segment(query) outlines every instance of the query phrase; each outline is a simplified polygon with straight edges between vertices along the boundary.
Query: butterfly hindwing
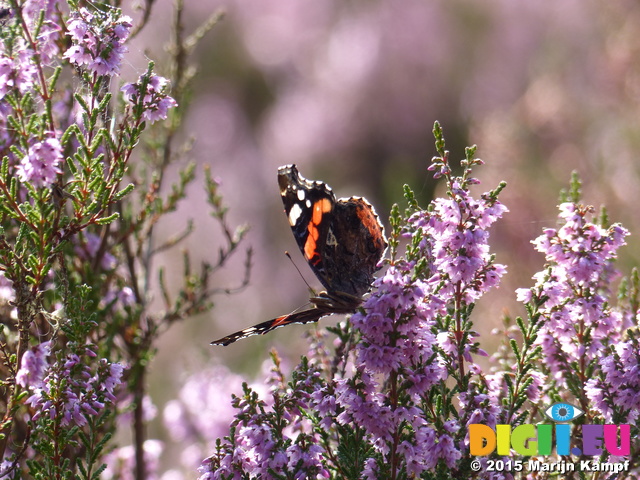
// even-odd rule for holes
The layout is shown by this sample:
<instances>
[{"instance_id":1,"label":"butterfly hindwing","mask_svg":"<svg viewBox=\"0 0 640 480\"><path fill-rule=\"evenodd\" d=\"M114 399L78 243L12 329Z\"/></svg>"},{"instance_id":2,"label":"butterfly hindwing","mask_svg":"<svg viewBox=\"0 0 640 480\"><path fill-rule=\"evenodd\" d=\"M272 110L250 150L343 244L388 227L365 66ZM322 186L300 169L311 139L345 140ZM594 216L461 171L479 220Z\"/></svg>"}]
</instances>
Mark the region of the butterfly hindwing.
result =
<instances>
[{"instance_id":1,"label":"butterfly hindwing","mask_svg":"<svg viewBox=\"0 0 640 480\"><path fill-rule=\"evenodd\" d=\"M334 219L340 220L331 222L329 229L328 240L324 246L323 257L326 283L330 285L328 293L344 293L357 297L362 297L369 289L374 279L374 273L380 268L379 263L387 246L380 224L373 208L366 200L360 197L353 197L346 199L339 199L336 203L334 209Z\"/></svg>"},{"instance_id":2,"label":"butterfly hindwing","mask_svg":"<svg viewBox=\"0 0 640 480\"><path fill-rule=\"evenodd\" d=\"M255 335L265 334L280 327L296 323L301 324L318 321L323 316L329 314L318 308L315 308L278 317L234 333L218 340L211 342L212 345L221 345L225 346L243 338Z\"/></svg>"}]
</instances>

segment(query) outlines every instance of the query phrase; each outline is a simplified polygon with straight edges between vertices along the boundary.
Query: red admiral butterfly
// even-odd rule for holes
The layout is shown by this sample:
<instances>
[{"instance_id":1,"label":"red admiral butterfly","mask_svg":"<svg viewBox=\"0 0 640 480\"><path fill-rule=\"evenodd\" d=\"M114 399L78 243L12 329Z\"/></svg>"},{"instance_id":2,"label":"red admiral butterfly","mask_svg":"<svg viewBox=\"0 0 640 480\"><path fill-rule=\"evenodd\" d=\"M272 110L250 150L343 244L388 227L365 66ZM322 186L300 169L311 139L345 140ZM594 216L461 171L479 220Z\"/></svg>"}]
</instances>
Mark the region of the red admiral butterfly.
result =
<instances>
[{"instance_id":1,"label":"red admiral butterfly","mask_svg":"<svg viewBox=\"0 0 640 480\"><path fill-rule=\"evenodd\" d=\"M255 334L264 334L276 328L295 323L303 324L317 321L322 317L337 313L353 313L362 302L362 296L368 292L387 246L383 228L372 206L364 198L356 197L336 199L330 187L323 182L307 180L300 175L295 164L279 167L278 180L285 211L299 247L312 270L326 290L311 298L312 308L278 317L211 342L215 345L226 345Z\"/></svg>"}]
</instances>

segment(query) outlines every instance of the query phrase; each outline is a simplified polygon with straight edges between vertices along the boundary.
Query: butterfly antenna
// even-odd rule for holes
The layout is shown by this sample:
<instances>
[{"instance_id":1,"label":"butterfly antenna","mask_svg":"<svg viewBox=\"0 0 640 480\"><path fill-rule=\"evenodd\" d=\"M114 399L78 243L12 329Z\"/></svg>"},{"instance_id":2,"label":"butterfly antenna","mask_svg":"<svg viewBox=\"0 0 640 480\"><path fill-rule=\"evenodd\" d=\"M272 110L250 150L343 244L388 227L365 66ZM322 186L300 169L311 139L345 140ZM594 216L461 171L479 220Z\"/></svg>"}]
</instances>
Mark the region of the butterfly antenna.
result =
<instances>
[{"instance_id":1,"label":"butterfly antenna","mask_svg":"<svg viewBox=\"0 0 640 480\"><path fill-rule=\"evenodd\" d=\"M285 254L287 257L291 262L308 288L311 293L311 294L315 296L316 294L315 290L310 286L303 275L288 251L285 251Z\"/></svg>"}]
</instances>

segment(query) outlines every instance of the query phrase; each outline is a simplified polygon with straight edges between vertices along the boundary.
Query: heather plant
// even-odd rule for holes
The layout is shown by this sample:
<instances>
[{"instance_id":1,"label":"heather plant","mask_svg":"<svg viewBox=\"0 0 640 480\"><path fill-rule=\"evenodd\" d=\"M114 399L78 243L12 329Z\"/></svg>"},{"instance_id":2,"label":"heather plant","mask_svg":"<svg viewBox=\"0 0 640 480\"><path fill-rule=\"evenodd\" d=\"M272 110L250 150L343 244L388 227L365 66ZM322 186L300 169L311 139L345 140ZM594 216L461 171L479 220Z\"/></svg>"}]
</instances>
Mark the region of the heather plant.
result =
<instances>
[{"instance_id":1,"label":"heather plant","mask_svg":"<svg viewBox=\"0 0 640 480\"><path fill-rule=\"evenodd\" d=\"M609 224L605 213L596 219L592 208L580 203L580 181L575 175L569 192L563 193L557 228L548 228L532 245L546 256L545 268L534 276L534 286L517 291L527 314L525 318L504 318L504 328L491 332L503 341L487 368L477 358L487 356L481 345L490 341L487 330L473 315L475 305L489 289L497 287L507 268L497 262L489 247L489 227L508 210L497 198L506 184L475 197L471 188L480 182L472 174L484 163L475 157L476 147L468 147L459 166L451 164L439 123L434 126L437 153L428 169L445 182L447 196L433 200L425 209L419 206L412 191L405 186L406 210L394 205L390 218L390 250L383 273L374 282L370 295L357 312L339 326L309 332L309 352L285 379L278 355L272 351L273 367L265 382L271 389L266 395L246 385L231 398L235 413L228 433L216 439L204 429L198 431L214 451L200 466L201 479L247 479L332 478L349 479L550 478L558 473L490 468L497 456L475 457L469 454L469 424L510 425L549 423L543 413L549 404L564 400L586 411L583 423L629 423L636 439L640 392L637 373L640 354L637 335L638 273L621 284L618 306L612 305L613 281L618 274L613 263L628 231L618 224ZM638 469L638 445L634 445L628 470L617 478L631 478ZM183 398L181 421L195 426L187 411L189 399ZM597 478L582 471L564 478ZM527 460L514 452L503 461ZM604 453L599 460L619 460Z\"/></svg>"},{"instance_id":2,"label":"heather plant","mask_svg":"<svg viewBox=\"0 0 640 480\"><path fill-rule=\"evenodd\" d=\"M184 36L181 1L176 6L170 61L162 67L168 76L159 75L154 62L136 67L135 79L119 77L130 39L144 28L150 12L145 11L138 23L108 2L59 2L55 0L12 0L2 7L0 38L0 236L0 416L0 479L99 479L109 458L118 458L119 449L131 451L130 463L123 471L133 479L153 478L149 452L156 444L146 439L146 424L151 408L146 391L146 374L155 352L157 338L172 324L212 307L214 294L231 288L212 289L210 279L238 249L246 229L230 226L216 180L207 169L205 188L212 217L223 232L218 260L197 269L185 252L181 287L169 289L163 270L155 264L158 254L176 246L194 231L191 224L171 238L160 238L155 230L164 217L178 208L195 176L194 165L184 161L190 144L178 145L176 135L188 101L188 86L194 72L186 67L189 53L219 17L214 15L191 36ZM130 429L133 444L128 447L112 442L118 428ZM160 306L152 307L151 282L160 284ZM123 478L115 462L109 469L112 478ZM166 171L175 164L179 173L172 181Z\"/></svg>"},{"instance_id":3,"label":"heather plant","mask_svg":"<svg viewBox=\"0 0 640 480\"><path fill-rule=\"evenodd\" d=\"M184 34L182 2L177 1L167 63L135 66L131 77L123 69L130 42L147 24L153 2L146 2L139 20L122 13L118 3L44 0L9 1L0 12L0 283L0 479L158 479L162 442L148 438L146 427L156 410L146 388L159 336L176 323L213 308L215 295L238 289L213 280L239 252L247 228L231 226L218 179L205 169L205 191L210 212L222 235L216 258L197 267L185 251L182 270L170 280L157 256L178 246L195 231L191 223L168 239L158 235L160 222L179 207L196 176L195 165L185 162L191 142L177 143L194 71L186 66L191 51L218 19L216 14L188 37ZM478 195L476 173L483 163L470 146L459 164L450 162L439 123L434 126L437 153L427 169L445 185L445 195L422 207L409 187L405 187L406 207L393 206L389 219L389 253L362 307L344 322L325 330L308 328L309 351L292 370L274 350L263 376L252 383L223 365L207 366L191 377L162 413L172 435L184 446L181 459L192 477L199 465L200 479L276 479L331 478L340 479L551 478L552 472L489 471L490 458L469 455L469 425L547 423L542 411L551 403L565 401L585 410L579 423L629 423L635 440L640 406L640 339L637 331L640 279L636 270L614 287L618 273L613 263L629 232L582 202L577 175L561 199L557 227L547 229L532 243L546 261L529 288L517 290L524 317L505 317L503 327L490 333L473 309L488 291L498 286L507 269L490 250L490 227L508 211L499 199L505 184ZM637 476L640 447L633 443L629 468L617 478ZM240 288L247 284L252 255L247 249ZM497 339L502 343L490 359L485 351ZM114 434L130 429L130 446ZM597 478L583 473L568 473L566 478ZM183 478L175 467L165 478ZM599 459L617 461L605 452Z\"/></svg>"}]
</instances>

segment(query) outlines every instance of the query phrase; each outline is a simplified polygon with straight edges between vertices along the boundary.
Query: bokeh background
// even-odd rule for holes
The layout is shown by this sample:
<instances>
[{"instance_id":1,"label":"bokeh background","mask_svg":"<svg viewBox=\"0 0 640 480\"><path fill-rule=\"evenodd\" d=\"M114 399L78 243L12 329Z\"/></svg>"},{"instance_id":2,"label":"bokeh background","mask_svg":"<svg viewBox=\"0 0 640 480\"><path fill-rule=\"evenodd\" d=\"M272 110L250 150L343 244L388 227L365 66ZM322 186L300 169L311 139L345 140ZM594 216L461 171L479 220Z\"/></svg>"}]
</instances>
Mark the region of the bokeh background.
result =
<instances>
[{"instance_id":1,"label":"bokeh background","mask_svg":"<svg viewBox=\"0 0 640 480\"><path fill-rule=\"evenodd\" d=\"M431 130L435 120L442 122L452 162L464 157L464 146L478 144L478 156L487 163L475 173L481 181L476 194L493 188L503 179L509 184L500 198L511 211L492 229L492 245L498 261L509 266L501 287L482 299L475 312L475 324L484 348L492 353L496 345L489 331L500 324L502 314L522 315L513 290L531 285L531 275L542 268L542 258L529 244L546 226L554 226L560 188L567 188L572 170L577 170L583 182L584 202L599 207L606 204L612 221L620 221L633 233L618 265L624 273L638 264L640 227L638 208L640 196L640 4L636 1L559 0L536 2L521 0L187 0L185 22L189 32L220 7L226 11L225 18L198 47L191 63L201 71L194 84L193 101L182 135L196 140L190 158L201 167L208 163L219 180L232 223L251 225L245 245L254 247L254 263L249 286L235 295L217 297L214 311L173 328L164 335L151 371L150 385L154 403L161 412L189 376L218 364L250 377L258 374L272 347L293 364L306 347L301 333L310 326L294 326L224 348L208 346L210 340L303 306L308 300L307 288L283 252L289 251L311 286L320 286L300 256L283 211L275 177L279 165L296 162L305 177L326 181L339 196L363 195L375 205L385 225L392 203L403 205L402 184L410 184L424 205L443 190L426 169L435 152ZM172 235L189 218L195 219L197 230L183 246L189 249L194 260L215 259L221 234L208 216L201 184L192 184L187 202L163 224L161 234ZM148 29L133 43L130 69L140 69L145 51L156 60L162 73L163 44L172 20L171 1L158 1ZM167 440L164 468L171 468L184 445L170 445L160 415L150 424L150 436ZM238 255L214 281L222 287L238 285L243 275L242 255ZM163 262L180 282L181 252L169 252Z\"/></svg>"}]
</instances>

